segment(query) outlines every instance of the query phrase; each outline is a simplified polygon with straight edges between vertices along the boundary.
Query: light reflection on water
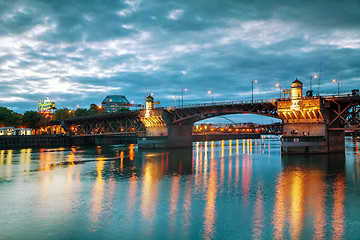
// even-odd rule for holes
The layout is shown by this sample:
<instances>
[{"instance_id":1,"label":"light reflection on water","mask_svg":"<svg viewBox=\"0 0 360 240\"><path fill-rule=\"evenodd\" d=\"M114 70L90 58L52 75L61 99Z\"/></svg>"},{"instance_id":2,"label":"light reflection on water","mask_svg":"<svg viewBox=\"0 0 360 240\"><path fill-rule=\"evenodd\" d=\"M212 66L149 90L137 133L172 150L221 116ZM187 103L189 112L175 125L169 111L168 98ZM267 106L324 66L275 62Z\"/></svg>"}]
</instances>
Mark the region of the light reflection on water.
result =
<instances>
[{"instance_id":1,"label":"light reflection on water","mask_svg":"<svg viewBox=\"0 0 360 240\"><path fill-rule=\"evenodd\" d=\"M347 138L346 145L346 154L306 156L280 156L280 143L277 137L267 136L260 139L248 139L194 143L193 149L157 150L146 151L137 149L136 145L101 146L85 148L75 147L70 148L40 149L0 150L0 193L2 197L0 225L1 239L28 238L44 239L49 237L64 238L82 237L113 238L167 239L171 238L192 239L211 239L215 238L234 239L244 238L261 239L355 239L359 238L360 222L358 201L360 193L359 143L357 139Z\"/></svg>"}]
</instances>

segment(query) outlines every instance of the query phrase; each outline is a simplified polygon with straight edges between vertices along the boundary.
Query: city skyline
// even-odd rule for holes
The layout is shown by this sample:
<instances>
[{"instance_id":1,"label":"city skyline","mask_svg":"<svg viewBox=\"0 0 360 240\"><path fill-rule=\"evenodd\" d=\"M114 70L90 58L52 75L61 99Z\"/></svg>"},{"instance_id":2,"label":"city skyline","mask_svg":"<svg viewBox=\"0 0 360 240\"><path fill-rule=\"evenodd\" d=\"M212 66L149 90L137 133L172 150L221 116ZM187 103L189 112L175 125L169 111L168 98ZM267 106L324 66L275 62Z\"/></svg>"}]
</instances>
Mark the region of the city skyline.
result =
<instances>
[{"instance_id":1,"label":"city skyline","mask_svg":"<svg viewBox=\"0 0 360 240\"><path fill-rule=\"evenodd\" d=\"M154 98L164 106L171 106L184 95L184 104L218 101L232 101L251 100L253 91L254 100L279 97L278 83L282 88L290 88L290 83L297 78L304 83L304 91L309 90L310 77L314 77L312 84L314 92L318 94L318 77L321 71L320 94L337 94L341 83L341 92L349 92L354 88L358 88L360 80L360 18L359 13L360 3L355 1L300 1L293 3L282 1L261 2L227 1L190 1L127 1L71 1L20 1L14 2L0 1L0 53L0 84L1 88L0 105L21 113L27 110L35 110L38 98L48 97L55 102L57 108L78 106L88 108L91 103L99 104L108 95L119 94L124 95L132 102L143 104L145 94L154 93Z\"/></svg>"}]
</instances>

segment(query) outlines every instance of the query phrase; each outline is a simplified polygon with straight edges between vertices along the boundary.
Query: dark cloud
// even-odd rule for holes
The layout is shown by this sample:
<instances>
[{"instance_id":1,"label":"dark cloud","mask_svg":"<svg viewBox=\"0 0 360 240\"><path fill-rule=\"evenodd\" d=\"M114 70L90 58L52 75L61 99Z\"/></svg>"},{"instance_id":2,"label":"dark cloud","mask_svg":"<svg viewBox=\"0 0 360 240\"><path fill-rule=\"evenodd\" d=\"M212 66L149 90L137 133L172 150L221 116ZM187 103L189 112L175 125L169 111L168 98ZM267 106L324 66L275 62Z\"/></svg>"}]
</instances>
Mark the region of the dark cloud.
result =
<instances>
[{"instance_id":1,"label":"dark cloud","mask_svg":"<svg viewBox=\"0 0 360 240\"><path fill-rule=\"evenodd\" d=\"M21 112L34 108L38 99L47 96L55 100L57 105L63 107L87 107L92 103L100 103L107 94L124 94L131 100L142 103L145 93L153 92L156 99L161 101L163 105L173 105L175 96L178 101L182 89L187 88L185 103L210 102L212 97L206 91L211 90L216 101L251 99L251 81L258 79L254 89L255 99L278 97L279 90L274 85L279 82L286 89L295 78L303 80L307 91L311 75L318 74L322 63L322 72L320 92L328 94L337 92L337 85L331 82L332 78L341 79L344 91L349 91L360 83L360 14L360 2L356 0L307 1L237 1L233 0L213 1L206 0L166 1L155 0L151 1L131 0L121 1L87 0L80 1L20 0L16 1L0 1L0 85L2 89L0 96L0 104ZM313 82L313 88L317 90L317 83Z\"/></svg>"}]
</instances>

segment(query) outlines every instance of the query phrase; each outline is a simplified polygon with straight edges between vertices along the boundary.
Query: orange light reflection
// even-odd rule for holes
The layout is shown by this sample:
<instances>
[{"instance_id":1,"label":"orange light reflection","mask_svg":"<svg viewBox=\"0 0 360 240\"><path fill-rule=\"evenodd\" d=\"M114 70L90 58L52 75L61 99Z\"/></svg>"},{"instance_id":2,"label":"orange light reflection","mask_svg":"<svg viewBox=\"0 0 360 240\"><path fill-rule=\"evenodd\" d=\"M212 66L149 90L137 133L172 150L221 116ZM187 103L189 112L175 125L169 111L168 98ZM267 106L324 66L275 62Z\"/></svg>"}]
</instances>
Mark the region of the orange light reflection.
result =
<instances>
[{"instance_id":1,"label":"orange light reflection","mask_svg":"<svg viewBox=\"0 0 360 240\"><path fill-rule=\"evenodd\" d=\"M104 158L97 158L97 177L95 182L94 183L94 187L92 197L92 211L90 217L91 221L91 225L89 229L92 231L97 231L99 227L98 225L99 225L101 221L100 217L102 216L103 203L105 184L105 182L102 176L102 172L104 168L104 164L105 164Z\"/></svg>"}]
</instances>

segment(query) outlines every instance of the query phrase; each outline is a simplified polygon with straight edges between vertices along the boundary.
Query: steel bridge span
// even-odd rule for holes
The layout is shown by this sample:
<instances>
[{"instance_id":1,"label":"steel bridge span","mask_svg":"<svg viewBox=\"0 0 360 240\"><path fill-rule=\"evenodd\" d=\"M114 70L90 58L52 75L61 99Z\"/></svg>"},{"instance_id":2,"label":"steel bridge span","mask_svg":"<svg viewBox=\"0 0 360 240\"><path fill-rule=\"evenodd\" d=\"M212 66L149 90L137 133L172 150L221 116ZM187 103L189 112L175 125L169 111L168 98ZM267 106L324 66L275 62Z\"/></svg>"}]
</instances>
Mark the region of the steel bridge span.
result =
<instances>
[{"instance_id":1,"label":"steel bridge span","mask_svg":"<svg viewBox=\"0 0 360 240\"><path fill-rule=\"evenodd\" d=\"M166 147L182 147L191 146L191 136L193 124L204 119L231 114L253 114L275 118L282 120L284 127L284 136L288 141L284 143L284 146L301 145L301 142L310 137L317 137L316 140L322 143L316 148L321 148L325 144L329 148L341 150L344 143L343 136L344 131L360 130L360 95L347 95L316 97L306 97L296 100L300 103L294 107L294 101L289 98L282 98L266 100L217 102L211 103L188 105L180 107L154 108L151 106L141 110L91 116L50 121L54 125L60 125L69 133L73 135L100 135L109 134L132 135L141 133L143 137L166 137ZM304 151L308 151L311 147L304 144Z\"/></svg>"}]
</instances>

